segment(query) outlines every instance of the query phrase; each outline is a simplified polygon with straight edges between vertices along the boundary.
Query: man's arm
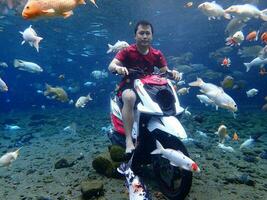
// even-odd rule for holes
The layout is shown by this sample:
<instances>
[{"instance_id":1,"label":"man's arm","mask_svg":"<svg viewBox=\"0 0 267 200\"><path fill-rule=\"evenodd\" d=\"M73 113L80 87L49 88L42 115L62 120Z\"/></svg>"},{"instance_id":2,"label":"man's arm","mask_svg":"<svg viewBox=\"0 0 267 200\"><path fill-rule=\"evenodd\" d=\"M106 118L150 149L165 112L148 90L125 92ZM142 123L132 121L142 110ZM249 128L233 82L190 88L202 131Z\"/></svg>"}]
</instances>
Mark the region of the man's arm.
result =
<instances>
[{"instance_id":1,"label":"man's arm","mask_svg":"<svg viewBox=\"0 0 267 200\"><path fill-rule=\"evenodd\" d=\"M129 73L126 67L123 67L123 66L122 62L115 58L111 61L111 62L108 67L109 71L117 73L121 75L128 75Z\"/></svg>"}]
</instances>

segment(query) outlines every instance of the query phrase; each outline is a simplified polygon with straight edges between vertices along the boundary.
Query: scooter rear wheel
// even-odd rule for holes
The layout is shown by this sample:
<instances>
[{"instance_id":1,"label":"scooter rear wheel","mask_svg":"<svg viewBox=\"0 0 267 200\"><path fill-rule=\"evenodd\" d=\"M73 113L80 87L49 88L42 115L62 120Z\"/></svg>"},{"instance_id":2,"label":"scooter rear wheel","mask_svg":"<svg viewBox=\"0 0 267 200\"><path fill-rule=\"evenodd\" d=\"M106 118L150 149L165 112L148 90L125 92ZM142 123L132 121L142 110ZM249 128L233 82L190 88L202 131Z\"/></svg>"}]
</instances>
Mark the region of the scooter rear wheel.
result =
<instances>
[{"instance_id":1,"label":"scooter rear wheel","mask_svg":"<svg viewBox=\"0 0 267 200\"><path fill-rule=\"evenodd\" d=\"M156 178L162 193L168 198L172 200L183 200L188 194L190 190L192 183L192 172L170 165L169 160L163 158L159 155L157 155L152 157L153 163L153 167ZM156 134L156 139L161 142L164 148L169 148L183 152L187 156L189 157L188 153L185 147L181 141L177 138L173 136L166 136L166 132L161 134Z\"/></svg>"}]
</instances>

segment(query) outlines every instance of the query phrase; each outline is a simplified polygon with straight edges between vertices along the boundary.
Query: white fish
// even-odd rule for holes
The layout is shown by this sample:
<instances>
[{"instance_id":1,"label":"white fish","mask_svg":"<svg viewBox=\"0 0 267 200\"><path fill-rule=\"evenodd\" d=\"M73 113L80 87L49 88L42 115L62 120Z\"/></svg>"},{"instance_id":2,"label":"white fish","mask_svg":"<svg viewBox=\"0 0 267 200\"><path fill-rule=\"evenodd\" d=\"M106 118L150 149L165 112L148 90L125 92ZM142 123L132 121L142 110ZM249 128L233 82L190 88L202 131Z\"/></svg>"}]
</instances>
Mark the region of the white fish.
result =
<instances>
[{"instance_id":1,"label":"white fish","mask_svg":"<svg viewBox=\"0 0 267 200\"><path fill-rule=\"evenodd\" d=\"M106 70L99 71L101 70L95 70L91 72L91 75L96 79L103 79L108 77L108 72L104 71Z\"/></svg>"},{"instance_id":2,"label":"white fish","mask_svg":"<svg viewBox=\"0 0 267 200\"><path fill-rule=\"evenodd\" d=\"M84 108L87 103L91 100L93 99L91 98L90 93L86 96L83 96L79 97L75 104L75 107L78 108Z\"/></svg>"},{"instance_id":3,"label":"white fish","mask_svg":"<svg viewBox=\"0 0 267 200\"><path fill-rule=\"evenodd\" d=\"M220 19L222 16L226 18L227 19L231 19L231 18L230 14L225 13L224 9L218 4L214 1L210 2L205 2L199 5L198 8L199 9L207 16L208 16L208 20L215 19Z\"/></svg>"},{"instance_id":4,"label":"white fish","mask_svg":"<svg viewBox=\"0 0 267 200\"><path fill-rule=\"evenodd\" d=\"M251 68L253 66L262 66L267 63L267 58L263 59L262 59L259 57L258 57L254 59L249 63L244 63L244 64L246 67L246 72L248 72Z\"/></svg>"},{"instance_id":5,"label":"white fish","mask_svg":"<svg viewBox=\"0 0 267 200\"><path fill-rule=\"evenodd\" d=\"M213 101L210 99L205 95L196 95L196 96L200 101L200 103L204 103L205 105L206 106L211 105L212 106L216 106L214 102L215 101Z\"/></svg>"},{"instance_id":6,"label":"white fish","mask_svg":"<svg viewBox=\"0 0 267 200\"><path fill-rule=\"evenodd\" d=\"M20 70L26 71L32 73L38 73L43 72L43 69L37 64L32 62L22 61L24 60L15 59L14 62L14 67L19 69Z\"/></svg>"},{"instance_id":7,"label":"white fish","mask_svg":"<svg viewBox=\"0 0 267 200\"><path fill-rule=\"evenodd\" d=\"M129 46L129 44L127 42L118 40L114 45L108 44L108 48L109 48L107 52L108 53L114 52L115 53Z\"/></svg>"},{"instance_id":8,"label":"white fish","mask_svg":"<svg viewBox=\"0 0 267 200\"><path fill-rule=\"evenodd\" d=\"M0 91L5 92L9 91L8 90L8 87L4 81L0 78Z\"/></svg>"},{"instance_id":9,"label":"white fish","mask_svg":"<svg viewBox=\"0 0 267 200\"><path fill-rule=\"evenodd\" d=\"M187 88L185 87L182 88L177 91L178 96L179 95L184 95L189 93L189 91L190 87Z\"/></svg>"},{"instance_id":10,"label":"white fish","mask_svg":"<svg viewBox=\"0 0 267 200\"><path fill-rule=\"evenodd\" d=\"M21 35L22 34L23 38L22 45L26 42L27 42L31 45L29 46L34 46L36 49L38 53L39 51L39 42L44 38L37 36L37 34L33 28L32 29L32 25L30 25L29 28L26 29L22 32L20 30Z\"/></svg>"},{"instance_id":11,"label":"white fish","mask_svg":"<svg viewBox=\"0 0 267 200\"><path fill-rule=\"evenodd\" d=\"M19 150L22 148L15 150L17 151L7 153L3 155L0 159L0 166L6 167L10 166L12 162L16 160L19 154Z\"/></svg>"},{"instance_id":12,"label":"white fish","mask_svg":"<svg viewBox=\"0 0 267 200\"><path fill-rule=\"evenodd\" d=\"M247 148L251 147L254 143L255 142L255 138L254 140L250 135L250 138L246 140L240 145L240 149Z\"/></svg>"},{"instance_id":13,"label":"white fish","mask_svg":"<svg viewBox=\"0 0 267 200\"><path fill-rule=\"evenodd\" d=\"M237 106L234 100L227 94L226 94L222 88L210 83L205 83L201 78L197 78L197 80L188 84L191 86L197 86L201 88L200 92L201 91L203 93L216 104L216 106L235 112L237 111Z\"/></svg>"},{"instance_id":14,"label":"white fish","mask_svg":"<svg viewBox=\"0 0 267 200\"><path fill-rule=\"evenodd\" d=\"M73 135L76 135L77 128L77 124L74 122L71 123L71 124L63 129L64 132L67 132Z\"/></svg>"},{"instance_id":15,"label":"white fish","mask_svg":"<svg viewBox=\"0 0 267 200\"><path fill-rule=\"evenodd\" d=\"M240 46L242 42L243 42L245 37L244 36L243 32L241 31L237 31L237 32L233 34L235 35L226 38L226 45L232 46L236 45Z\"/></svg>"},{"instance_id":16,"label":"white fish","mask_svg":"<svg viewBox=\"0 0 267 200\"><path fill-rule=\"evenodd\" d=\"M88 81L83 84L83 85L88 87L91 86L96 86L96 84L97 83Z\"/></svg>"},{"instance_id":17,"label":"white fish","mask_svg":"<svg viewBox=\"0 0 267 200\"><path fill-rule=\"evenodd\" d=\"M0 62L0 66L4 68L7 68L8 66L9 65L5 62Z\"/></svg>"},{"instance_id":18,"label":"white fish","mask_svg":"<svg viewBox=\"0 0 267 200\"><path fill-rule=\"evenodd\" d=\"M229 138L227 131L227 127L224 125L220 125L216 133L215 131L215 134L219 136L219 143L224 144L226 138Z\"/></svg>"},{"instance_id":19,"label":"white fish","mask_svg":"<svg viewBox=\"0 0 267 200\"><path fill-rule=\"evenodd\" d=\"M135 175L131 168L132 161L132 157L129 162L127 164L123 163L120 166L117 170L120 174L124 175L126 179L126 186L128 190L129 194L129 199L132 200L149 200L151 199L146 187L144 183L139 177L140 176Z\"/></svg>"},{"instance_id":20,"label":"white fish","mask_svg":"<svg viewBox=\"0 0 267 200\"><path fill-rule=\"evenodd\" d=\"M22 128L16 125L8 125L6 124L4 128L6 130L19 130Z\"/></svg>"},{"instance_id":21,"label":"white fish","mask_svg":"<svg viewBox=\"0 0 267 200\"><path fill-rule=\"evenodd\" d=\"M220 143L219 142L218 147L224 151L225 152L234 152L235 150L230 146L225 146L224 144Z\"/></svg>"},{"instance_id":22,"label":"white fish","mask_svg":"<svg viewBox=\"0 0 267 200\"><path fill-rule=\"evenodd\" d=\"M178 86L181 86L185 84L185 81L183 80L181 80L175 84Z\"/></svg>"},{"instance_id":23,"label":"white fish","mask_svg":"<svg viewBox=\"0 0 267 200\"><path fill-rule=\"evenodd\" d=\"M186 170L196 172L200 172L200 170L197 164L192 160L188 157L184 155L181 151L179 151L172 149L164 149L164 148L159 141L156 140L156 143L157 149L151 152L151 154L161 154L163 158L165 158L169 160L171 165L178 167L180 167Z\"/></svg>"},{"instance_id":24,"label":"white fish","mask_svg":"<svg viewBox=\"0 0 267 200\"><path fill-rule=\"evenodd\" d=\"M239 18L241 18L245 20L248 20L252 18L260 18L265 21L267 21L267 9L260 11L256 6L249 4L245 4L241 5L233 5L226 9L225 12Z\"/></svg>"},{"instance_id":25,"label":"white fish","mask_svg":"<svg viewBox=\"0 0 267 200\"><path fill-rule=\"evenodd\" d=\"M252 97L258 94L258 90L254 88L252 89L251 89L247 91L246 90L247 97Z\"/></svg>"}]
</instances>

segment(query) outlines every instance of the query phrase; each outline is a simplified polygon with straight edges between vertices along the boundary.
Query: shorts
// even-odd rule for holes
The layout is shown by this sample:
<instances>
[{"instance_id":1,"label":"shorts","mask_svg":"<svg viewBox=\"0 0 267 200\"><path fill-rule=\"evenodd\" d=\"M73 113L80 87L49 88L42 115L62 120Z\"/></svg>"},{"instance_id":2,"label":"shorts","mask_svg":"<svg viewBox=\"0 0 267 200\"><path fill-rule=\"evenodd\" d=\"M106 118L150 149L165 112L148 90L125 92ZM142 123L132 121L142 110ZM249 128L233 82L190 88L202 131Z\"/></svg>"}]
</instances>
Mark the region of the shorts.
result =
<instances>
[{"instance_id":1,"label":"shorts","mask_svg":"<svg viewBox=\"0 0 267 200\"><path fill-rule=\"evenodd\" d=\"M116 94L118 97L121 104L122 106L123 104L122 99L122 95L123 91L125 91L127 89L133 89L133 90L135 93L137 97L136 91L134 89L134 81L129 79L125 79L127 80L122 80L121 83L120 83L117 91Z\"/></svg>"}]
</instances>

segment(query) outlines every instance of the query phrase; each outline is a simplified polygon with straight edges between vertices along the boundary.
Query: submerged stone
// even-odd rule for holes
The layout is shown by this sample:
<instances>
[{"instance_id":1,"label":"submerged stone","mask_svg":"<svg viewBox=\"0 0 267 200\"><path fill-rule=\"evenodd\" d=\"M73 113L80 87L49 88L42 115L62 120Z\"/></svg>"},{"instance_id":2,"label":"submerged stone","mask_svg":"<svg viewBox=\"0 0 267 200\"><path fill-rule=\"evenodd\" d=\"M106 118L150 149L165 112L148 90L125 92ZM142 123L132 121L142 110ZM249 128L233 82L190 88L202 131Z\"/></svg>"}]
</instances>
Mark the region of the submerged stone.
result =
<instances>
[{"instance_id":1,"label":"submerged stone","mask_svg":"<svg viewBox=\"0 0 267 200\"><path fill-rule=\"evenodd\" d=\"M120 146L116 145L112 145L109 149L110 155L112 160L116 162L120 162L125 161L125 149Z\"/></svg>"},{"instance_id":2,"label":"submerged stone","mask_svg":"<svg viewBox=\"0 0 267 200\"><path fill-rule=\"evenodd\" d=\"M84 181L81 183L81 187L82 197L84 199L91 199L92 197L96 197L103 196L104 194L104 187L102 182L98 180L86 180L88 181Z\"/></svg>"}]
</instances>

